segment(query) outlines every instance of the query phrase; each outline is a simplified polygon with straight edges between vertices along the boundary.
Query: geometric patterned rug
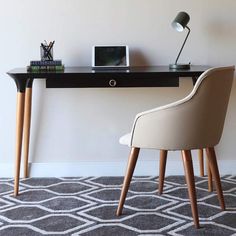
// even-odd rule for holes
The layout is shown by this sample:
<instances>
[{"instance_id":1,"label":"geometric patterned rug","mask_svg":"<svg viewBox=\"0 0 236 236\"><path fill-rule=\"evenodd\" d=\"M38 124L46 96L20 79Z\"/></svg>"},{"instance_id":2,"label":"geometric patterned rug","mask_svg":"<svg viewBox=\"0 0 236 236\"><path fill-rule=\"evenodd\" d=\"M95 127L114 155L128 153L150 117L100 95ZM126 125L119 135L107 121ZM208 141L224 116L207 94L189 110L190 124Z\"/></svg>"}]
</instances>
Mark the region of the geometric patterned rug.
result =
<instances>
[{"instance_id":1,"label":"geometric patterned rug","mask_svg":"<svg viewBox=\"0 0 236 236\"><path fill-rule=\"evenodd\" d=\"M143 236L166 235L192 235L221 236L236 235L236 176L222 176L222 183L227 211L221 211L219 207L217 197L215 192L209 193L207 189L207 177L195 177L198 203L198 208L201 228L196 230L193 224L191 212L185 180L184 176L166 176L163 196L158 196L158 177L149 176L147 177L133 177L123 211L123 215L119 217L115 215L121 188L123 177L88 177L84 178L80 177L64 178L34 178L22 179L20 182L20 194L17 198L13 197L13 179L0 179L0 235L9 236L69 235L94 236L129 236L138 235Z\"/></svg>"}]
</instances>

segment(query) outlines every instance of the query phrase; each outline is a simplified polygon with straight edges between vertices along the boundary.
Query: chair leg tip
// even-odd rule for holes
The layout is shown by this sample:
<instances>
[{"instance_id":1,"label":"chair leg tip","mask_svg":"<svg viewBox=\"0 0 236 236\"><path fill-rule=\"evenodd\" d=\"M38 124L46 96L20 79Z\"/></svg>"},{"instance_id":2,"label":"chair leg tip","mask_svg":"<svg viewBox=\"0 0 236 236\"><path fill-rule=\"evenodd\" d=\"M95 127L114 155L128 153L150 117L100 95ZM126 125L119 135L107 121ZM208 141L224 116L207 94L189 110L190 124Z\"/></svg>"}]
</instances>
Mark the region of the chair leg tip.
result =
<instances>
[{"instance_id":1,"label":"chair leg tip","mask_svg":"<svg viewBox=\"0 0 236 236\"><path fill-rule=\"evenodd\" d=\"M118 209L117 208L116 215L116 216L120 216L122 214L122 210Z\"/></svg>"},{"instance_id":2,"label":"chair leg tip","mask_svg":"<svg viewBox=\"0 0 236 236\"><path fill-rule=\"evenodd\" d=\"M122 213L116 212L116 216L120 216L121 214Z\"/></svg>"},{"instance_id":3,"label":"chair leg tip","mask_svg":"<svg viewBox=\"0 0 236 236\"><path fill-rule=\"evenodd\" d=\"M194 224L196 229L199 229L200 227L199 221L196 222L195 220Z\"/></svg>"}]
</instances>

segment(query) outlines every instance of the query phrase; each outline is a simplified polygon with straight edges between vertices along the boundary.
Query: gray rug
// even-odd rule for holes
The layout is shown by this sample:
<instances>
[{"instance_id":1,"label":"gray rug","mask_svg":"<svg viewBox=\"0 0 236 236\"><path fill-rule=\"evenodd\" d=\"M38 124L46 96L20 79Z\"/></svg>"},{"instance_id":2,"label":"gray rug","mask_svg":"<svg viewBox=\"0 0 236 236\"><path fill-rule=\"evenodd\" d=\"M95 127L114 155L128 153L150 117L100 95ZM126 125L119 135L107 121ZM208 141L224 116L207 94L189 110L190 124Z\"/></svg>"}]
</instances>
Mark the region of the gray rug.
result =
<instances>
[{"instance_id":1,"label":"gray rug","mask_svg":"<svg viewBox=\"0 0 236 236\"><path fill-rule=\"evenodd\" d=\"M207 178L195 177L197 191L198 205L201 228L197 231L193 225L190 206L184 176L168 176L165 182L164 194L160 197L157 192L158 182L158 177L137 177L133 178L122 215L121 217L116 217L115 213L117 206L121 188L123 177L54 178L32 178L21 180L20 187L20 195L16 198L12 197L13 191L13 179L0 179L0 235L9 236L67 235L98 236L112 236L147 235L151 236L158 235L208 235L206 236L217 235L223 236L230 235L236 235L236 176L226 176L222 177L222 182L227 210L223 212L219 208L216 193L208 193L207 188Z\"/></svg>"}]
</instances>

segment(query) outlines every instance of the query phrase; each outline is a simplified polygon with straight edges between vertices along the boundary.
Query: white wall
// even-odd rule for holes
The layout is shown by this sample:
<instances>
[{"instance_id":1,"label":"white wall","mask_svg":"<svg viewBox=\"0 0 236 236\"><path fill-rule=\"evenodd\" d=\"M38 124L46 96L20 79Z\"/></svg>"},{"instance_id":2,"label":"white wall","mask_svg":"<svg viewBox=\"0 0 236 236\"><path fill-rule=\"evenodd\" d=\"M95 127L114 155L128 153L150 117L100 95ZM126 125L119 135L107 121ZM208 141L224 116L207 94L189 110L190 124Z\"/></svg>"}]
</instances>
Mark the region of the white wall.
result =
<instances>
[{"instance_id":1,"label":"white wall","mask_svg":"<svg viewBox=\"0 0 236 236\"><path fill-rule=\"evenodd\" d=\"M182 0L73 0L43 0L39 1L25 0L1 0L0 17L0 50L1 54L0 73L0 105L1 109L0 124L0 176L12 176L15 151L15 120L16 88L14 82L5 74L9 70L16 67L26 67L31 59L39 59L39 45L44 39L56 41L54 51L55 57L63 60L66 66L91 66L91 46L97 44L126 44L130 46L131 65L157 65L173 63L186 33L178 33L171 28L170 23L179 11L187 11L191 17L189 25L191 29L191 34L181 57L179 61L207 65L227 65L236 64L236 16L235 12L236 4L235 0L200 0L196 1ZM33 91L33 110L30 152L30 160L32 164L31 175L35 176L72 175L123 175L128 153L128 148L118 144L118 138L124 133L129 131L136 113L184 97L192 88L190 79L182 79L179 88L79 89L45 89L45 81L35 81ZM236 85L234 84L223 136L221 142L217 148L222 173L236 173L235 151L236 123ZM138 168L135 174L158 174L158 151L142 151ZM183 173L180 153L170 153L168 174L179 174Z\"/></svg>"}]
</instances>

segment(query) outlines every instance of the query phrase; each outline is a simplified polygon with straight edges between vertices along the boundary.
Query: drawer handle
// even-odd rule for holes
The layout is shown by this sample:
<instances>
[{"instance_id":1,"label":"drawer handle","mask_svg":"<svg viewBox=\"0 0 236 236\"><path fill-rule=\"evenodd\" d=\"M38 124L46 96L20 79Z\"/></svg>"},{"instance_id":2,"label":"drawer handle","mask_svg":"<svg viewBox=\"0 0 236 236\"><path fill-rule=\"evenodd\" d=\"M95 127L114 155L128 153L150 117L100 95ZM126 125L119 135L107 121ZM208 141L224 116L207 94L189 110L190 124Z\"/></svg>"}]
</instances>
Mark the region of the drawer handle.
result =
<instances>
[{"instance_id":1,"label":"drawer handle","mask_svg":"<svg viewBox=\"0 0 236 236\"><path fill-rule=\"evenodd\" d=\"M109 85L112 87L115 87L117 83L116 80L112 79L109 81Z\"/></svg>"}]
</instances>

